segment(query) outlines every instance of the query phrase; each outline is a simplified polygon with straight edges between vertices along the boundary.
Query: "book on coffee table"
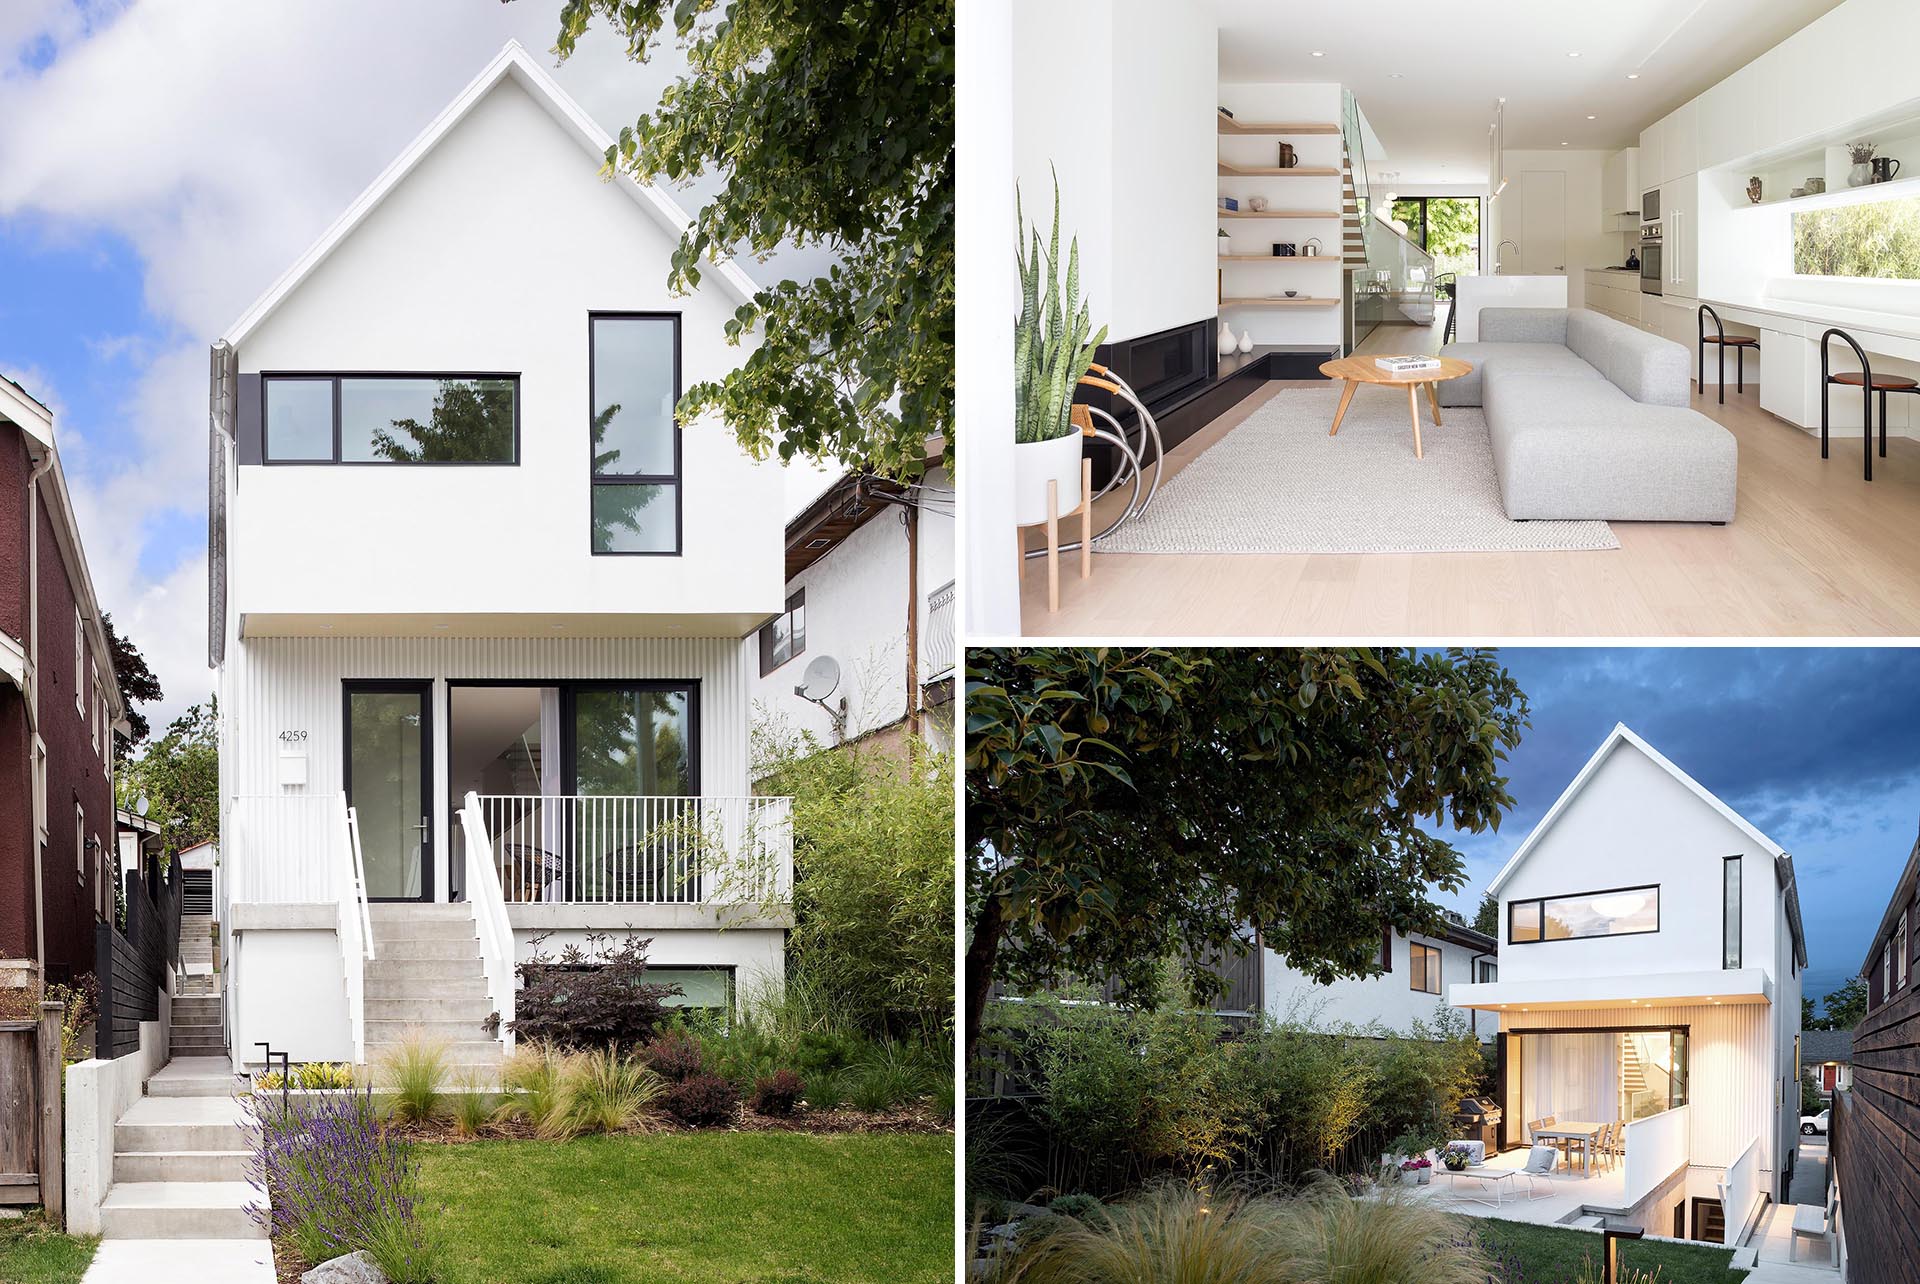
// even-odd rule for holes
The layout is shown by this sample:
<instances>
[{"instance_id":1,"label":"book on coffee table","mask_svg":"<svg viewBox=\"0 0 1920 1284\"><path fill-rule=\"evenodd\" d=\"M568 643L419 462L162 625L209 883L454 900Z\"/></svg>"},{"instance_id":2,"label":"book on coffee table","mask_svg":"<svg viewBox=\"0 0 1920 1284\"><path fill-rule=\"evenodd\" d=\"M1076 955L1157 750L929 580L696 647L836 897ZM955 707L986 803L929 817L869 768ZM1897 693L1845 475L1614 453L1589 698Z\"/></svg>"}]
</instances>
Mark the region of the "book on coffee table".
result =
<instances>
[{"instance_id":1,"label":"book on coffee table","mask_svg":"<svg viewBox=\"0 0 1920 1284\"><path fill-rule=\"evenodd\" d=\"M1442 367L1439 359L1433 357L1413 356L1391 356L1376 358L1376 365L1381 369L1393 374L1404 374L1438 370Z\"/></svg>"}]
</instances>

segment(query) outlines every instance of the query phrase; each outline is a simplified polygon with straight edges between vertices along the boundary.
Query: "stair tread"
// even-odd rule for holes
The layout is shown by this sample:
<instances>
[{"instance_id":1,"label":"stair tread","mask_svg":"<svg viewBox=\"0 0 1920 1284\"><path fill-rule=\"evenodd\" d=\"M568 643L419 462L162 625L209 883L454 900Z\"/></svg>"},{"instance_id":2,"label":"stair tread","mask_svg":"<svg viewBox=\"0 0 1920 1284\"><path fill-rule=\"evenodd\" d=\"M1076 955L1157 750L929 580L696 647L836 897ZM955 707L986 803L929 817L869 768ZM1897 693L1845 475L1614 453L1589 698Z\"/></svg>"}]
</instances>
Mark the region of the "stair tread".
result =
<instances>
[{"instance_id":1,"label":"stair tread","mask_svg":"<svg viewBox=\"0 0 1920 1284\"><path fill-rule=\"evenodd\" d=\"M149 1182L115 1183L109 1187L101 1208L227 1208L240 1209L265 1203L266 1195L246 1181L208 1181L204 1182Z\"/></svg>"},{"instance_id":2,"label":"stair tread","mask_svg":"<svg viewBox=\"0 0 1920 1284\"><path fill-rule=\"evenodd\" d=\"M244 1109L239 1101L230 1096L214 1097L159 1097L146 1096L135 1102L119 1119L116 1127L155 1127L230 1124L238 1126L246 1119Z\"/></svg>"}]
</instances>

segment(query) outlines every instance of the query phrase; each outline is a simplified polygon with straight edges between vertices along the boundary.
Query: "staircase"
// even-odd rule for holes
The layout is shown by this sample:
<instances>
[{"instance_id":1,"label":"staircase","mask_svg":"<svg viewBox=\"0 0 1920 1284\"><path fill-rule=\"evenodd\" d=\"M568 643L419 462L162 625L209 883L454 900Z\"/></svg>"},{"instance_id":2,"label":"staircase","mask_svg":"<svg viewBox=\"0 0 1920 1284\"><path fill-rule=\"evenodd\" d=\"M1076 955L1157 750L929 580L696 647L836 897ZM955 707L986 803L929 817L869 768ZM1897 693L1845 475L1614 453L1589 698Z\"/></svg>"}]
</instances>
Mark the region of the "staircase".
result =
<instances>
[{"instance_id":1,"label":"staircase","mask_svg":"<svg viewBox=\"0 0 1920 1284\"><path fill-rule=\"evenodd\" d=\"M469 904L377 903L369 907L377 956L365 967L365 1041L367 1062L377 1064L388 1051L414 1035L444 1045L447 1065L457 1079L463 1072L497 1074L503 1055L503 1043L486 1032L482 1025L491 1012L476 924Z\"/></svg>"},{"instance_id":2,"label":"staircase","mask_svg":"<svg viewBox=\"0 0 1920 1284\"><path fill-rule=\"evenodd\" d=\"M180 978L172 1007L172 1022L169 1033L169 1054L172 1059L219 1059L224 1063L229 1055L223 1021L223 1006L218 976L210 973Z\"/></svg>"},{"instance_id":3,"label":"staircase","mask_svg":"<svg viewBox=\"0 0 1920 1284\"><path fill-rule=\"evenodd\" d=\"M211 914L183 914L181 918L180 935L181 970L189 976L210 976L213 972L212 932L216 921Z\"/></svg>"},{"instance_id":4,"label":"staircase","mask_svg":"<svg viewBox=\"0 0 1920 1284\"><path fill-rule=\"evenodd\" d=\"M1368 265L1362 216L1354 180L1351 153L1348 147L1343 144L1342 157L1342 179L1343 185L1342 208L1342 251L1343 267L1349 269L1365 269Z\"/></svg>"},{"instance_id":5,"label":"staircase","mask_svg":"<svg viewBox=\"0 0 1920 1284\"><path fill-rule=\"evenodd\" d=\"M259 1240L267 1235L246 1210L266 1198L246 1181L250 1149L242 1128L244 1116L228 1059L188 1057L174 1059L147 1082L147 1095L133 1105L115 1124L112 1181L100 1210L104 1240Z\"/></svg>"}]
</instances>

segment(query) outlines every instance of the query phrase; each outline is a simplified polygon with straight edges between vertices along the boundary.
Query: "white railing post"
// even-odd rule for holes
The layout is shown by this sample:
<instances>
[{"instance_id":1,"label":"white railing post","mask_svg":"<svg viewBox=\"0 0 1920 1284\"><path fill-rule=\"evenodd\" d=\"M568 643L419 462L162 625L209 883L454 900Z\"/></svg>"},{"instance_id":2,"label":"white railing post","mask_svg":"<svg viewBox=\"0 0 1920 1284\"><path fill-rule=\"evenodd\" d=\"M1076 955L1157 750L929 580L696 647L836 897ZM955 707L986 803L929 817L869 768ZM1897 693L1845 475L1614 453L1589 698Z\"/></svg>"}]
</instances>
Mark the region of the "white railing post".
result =
<instances>
[{"instance_id":1,"label":"white railing post","mask_svg":"<svg viewBox=\"0 0 1920 1284\"><path fill-rule=\"evenodd\" d=\"M373 956L372 936L365 894L364 876L355 810L347 805L344 793L336 795L335 817L339 827L336 862L338 926L354 1064L365 1063L365 961Z\"/></svg>"},{"instance_id":2,"label":"white railing post","mask_svg":"<svg viewBox=\"0 0 1920 1284\"><path fill-rule=\"evenodd\" d=\"M495 863L486 810L477 793L467 792L460 814L465 849L466 893L474 911L490 1002L499 1017L499 1035L507 1051L513 1051L515 1040L511 1026L515 1019L515 946L499 873ZM498 817L503 809L494 807L494 815Z\"/></svg>"}]
</instances>

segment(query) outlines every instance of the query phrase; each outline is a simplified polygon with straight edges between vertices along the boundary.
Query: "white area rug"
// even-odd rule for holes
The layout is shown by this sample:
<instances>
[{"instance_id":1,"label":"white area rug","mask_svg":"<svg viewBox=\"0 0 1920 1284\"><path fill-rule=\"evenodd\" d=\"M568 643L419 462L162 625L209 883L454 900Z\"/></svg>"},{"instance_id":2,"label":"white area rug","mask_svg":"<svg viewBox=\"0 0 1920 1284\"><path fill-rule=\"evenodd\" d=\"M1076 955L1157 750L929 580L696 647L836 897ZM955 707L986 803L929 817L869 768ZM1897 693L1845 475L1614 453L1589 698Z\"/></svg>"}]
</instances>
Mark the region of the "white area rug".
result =
<instances>
[{"instance_id":1,"label":"white area rug","mask_svg":"<svg viewBox=\"0 0 1920 1284\"><path fill-rule=\"evenodd\" d=\"M1597 520L1510 522L1502 507L1484 415L1478 407L1442 407L1443 427L1434 427L1424 392L1420 393L1424 458L1415 458L1405 392L1402 388L1364 385L1358 389L1337 437L1328 435L1342 385L1330 382L1325 389L1284 389L1163 485L1147 513L1095 547L1102 552L1165 553L1333 553L1588 550L1620 547L1608 524Z\"/></svg>"}]
</instances>

